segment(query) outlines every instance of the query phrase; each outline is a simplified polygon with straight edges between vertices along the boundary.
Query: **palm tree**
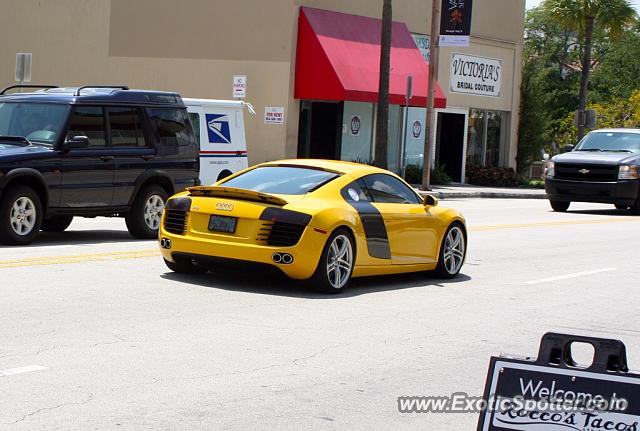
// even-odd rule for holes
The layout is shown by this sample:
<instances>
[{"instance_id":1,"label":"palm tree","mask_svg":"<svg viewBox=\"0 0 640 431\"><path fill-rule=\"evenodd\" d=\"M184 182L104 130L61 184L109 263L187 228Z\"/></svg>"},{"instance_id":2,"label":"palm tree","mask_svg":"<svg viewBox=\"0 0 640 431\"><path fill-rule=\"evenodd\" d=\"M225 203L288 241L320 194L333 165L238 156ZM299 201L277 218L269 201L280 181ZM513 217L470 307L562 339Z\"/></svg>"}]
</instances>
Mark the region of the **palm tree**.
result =
<instances>
[{"instance_id":1,"label":"palm tree","mask_svg":"<svg viewBox=\"0 0 640 431\"><path fill-rule=\"evenodd\" d=\"M635 21L636 17L635 11L628 0L545 0L543 5L560 24L576 32L583 48L581 64L581 75L578 110L581 114L585 112L587 97L587 88L592 64L592 56L593 34L596 27L607 32L611 39L615 40L621 36L625 27ZM580 120L578 128L578 140L584 136L584 123Z\"/></svg>"},{"instance_id":2,"label":"palm tree","mask_svg":"<svg viewBox=\"0 0 640 431\"><path fill-rule=\"evenodd\" d=\"M390 70L390 56L392 25L392 0L383 0L381 40L380 68L379 87L379 92L377 112L375 152L374 165L386 169L388 164L387 159L388 123L389 90Z\"/></svg>"}]
</instances>

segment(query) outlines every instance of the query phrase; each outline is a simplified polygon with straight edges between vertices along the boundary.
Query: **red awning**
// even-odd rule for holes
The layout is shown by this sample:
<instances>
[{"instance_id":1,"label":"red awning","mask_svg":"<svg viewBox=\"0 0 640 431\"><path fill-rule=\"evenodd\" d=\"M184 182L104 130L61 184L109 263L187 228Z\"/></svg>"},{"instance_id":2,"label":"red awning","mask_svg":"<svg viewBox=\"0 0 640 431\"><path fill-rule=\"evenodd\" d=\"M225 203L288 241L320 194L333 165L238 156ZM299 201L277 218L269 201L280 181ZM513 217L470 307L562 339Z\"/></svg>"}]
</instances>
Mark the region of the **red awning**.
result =
<instances>
[{"instance_id":1,"label":"red awning","mask_svg":"<svg viewBox=\"0 0 640 431\"><path fill-rule=\"evenodd\" d=\"M377 104L378 98L381 27L381 20L372 18L305 7L300 7L296 60L295 99L372 102ZM389 104L405 105L406 80L408 75L413 75L413 96L410 100L410 106L427 107L428 65L424 60L405 24L393 22L392 33L390 87ZM446 107L446 99L442 90L436 85L435 107L440 108Z\"/></svg>"}]
</instances>

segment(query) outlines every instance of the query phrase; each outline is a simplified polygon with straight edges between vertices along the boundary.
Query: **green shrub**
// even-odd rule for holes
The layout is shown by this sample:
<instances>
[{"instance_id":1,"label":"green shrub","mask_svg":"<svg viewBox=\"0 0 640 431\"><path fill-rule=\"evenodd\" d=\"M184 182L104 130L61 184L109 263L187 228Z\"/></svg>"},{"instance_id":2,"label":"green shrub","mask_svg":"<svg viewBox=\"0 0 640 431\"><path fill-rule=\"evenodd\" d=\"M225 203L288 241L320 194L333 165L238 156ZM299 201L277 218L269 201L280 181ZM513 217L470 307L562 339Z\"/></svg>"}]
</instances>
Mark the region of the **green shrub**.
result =
<instances>
[{"instance_id":1,"label":"green shrub","mask_svg":"<svg viewBox=\"0 0 640 431\"><path fill-rule=\"evenodd\" d=\"M467 165L466 172L466 179L467 183L475 185L486 186L509 187L513 187L518 185L518 180L517 175L514 169L510 168L495 167L474 165Z\"/></svg>"},{"instance_id":2,"label":"green shrub","mask_svg":"<svg viewBox=\"0 0 640 431\"><path fill-rule=\"evenodd\" d=\"M410 184L422 184L423 169L424 168L420 165L411 164L406 166L405 171L405 180Z\"/></svg>"},{"instance_id":3,"label":"green shrub","mask_svg":"<svg viewBox=\"0 0 640 431\"><path fill-rule=\"evenodd\" d=\"M405 180L410 184L422 184L423 169L422 165L411 164L406 166L405 171ZM431 184L438 185L446 185L451 183L451 179L444 169L444 166L440 166L431 171Z\"/></svg>"},{"instance_id":4,"label":"green shrub","mask_svg":"<svg viewBox=\"0 0 640 431\"><path fill-rule=\"evenodd\" d=\"M445 165L440 165L431 171L431 184L436 185L447 185L451 183L451 178L445 170Z\"/></svg>"}]
</instances>

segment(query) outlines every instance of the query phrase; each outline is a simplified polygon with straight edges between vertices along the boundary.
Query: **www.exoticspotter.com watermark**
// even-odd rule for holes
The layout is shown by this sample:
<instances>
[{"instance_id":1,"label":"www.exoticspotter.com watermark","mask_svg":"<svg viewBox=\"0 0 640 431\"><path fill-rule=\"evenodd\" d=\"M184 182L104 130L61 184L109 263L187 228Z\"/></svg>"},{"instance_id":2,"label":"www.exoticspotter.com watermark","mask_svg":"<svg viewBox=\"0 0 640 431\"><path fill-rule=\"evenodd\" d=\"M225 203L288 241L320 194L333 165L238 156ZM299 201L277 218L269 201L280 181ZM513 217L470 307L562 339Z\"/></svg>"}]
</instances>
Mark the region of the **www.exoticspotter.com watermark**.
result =
<instances>
[{"instance_id":1,"label":"www.exoticspotter.com watermark","mask_svg":"<svg viewBox=\"0 0 640 431\"><path fill-rule=\"evenodd\" d=\"M512 398L490 396L487 400L482 397L471 396L463 392L459 392L444 396L400 396L397 400L399 413L479 413L487 411L495 411L502 412L527 410L525 411L554 412L583 411L587 410L600 411L625 411L628 407L628 401L623 398L618 398L615 393L608 399L602 396L583 393L578 393L573 396L562 398L552 398L528 399L522 396L516 396Z\"/></svg>"}]
</instances>

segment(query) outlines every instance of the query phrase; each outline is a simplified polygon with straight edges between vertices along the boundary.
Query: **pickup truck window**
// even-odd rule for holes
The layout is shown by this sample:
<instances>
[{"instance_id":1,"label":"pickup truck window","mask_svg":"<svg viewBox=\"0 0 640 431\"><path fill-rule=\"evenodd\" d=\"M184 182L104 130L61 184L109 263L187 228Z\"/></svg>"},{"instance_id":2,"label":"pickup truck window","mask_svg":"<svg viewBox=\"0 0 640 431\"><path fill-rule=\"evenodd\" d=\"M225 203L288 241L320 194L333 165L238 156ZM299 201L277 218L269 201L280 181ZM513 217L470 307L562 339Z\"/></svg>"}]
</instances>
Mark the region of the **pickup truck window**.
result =
<instances>
[{"instance_id":1,"label":"pickup truck window","mask_svg":"<svg viewBox=\"0 0 640 431\"><path fill-rule=\"evenodd\" d=\"M585 137L578 145L575 149L575 151L604 151L627 152L640 152L640 134L624 132L592 132Z\"/></svg>"}]
</instances>

